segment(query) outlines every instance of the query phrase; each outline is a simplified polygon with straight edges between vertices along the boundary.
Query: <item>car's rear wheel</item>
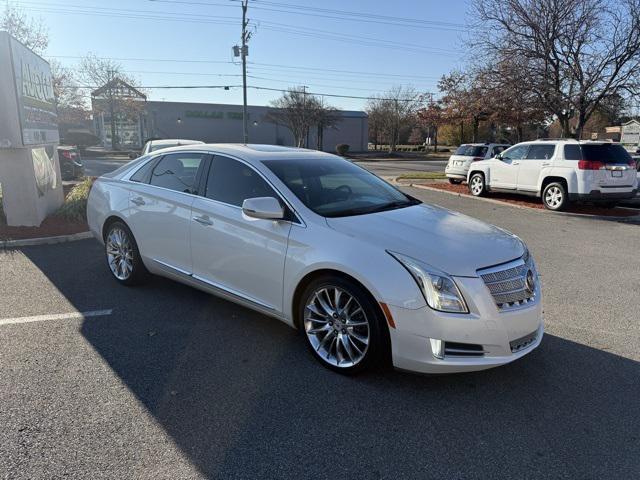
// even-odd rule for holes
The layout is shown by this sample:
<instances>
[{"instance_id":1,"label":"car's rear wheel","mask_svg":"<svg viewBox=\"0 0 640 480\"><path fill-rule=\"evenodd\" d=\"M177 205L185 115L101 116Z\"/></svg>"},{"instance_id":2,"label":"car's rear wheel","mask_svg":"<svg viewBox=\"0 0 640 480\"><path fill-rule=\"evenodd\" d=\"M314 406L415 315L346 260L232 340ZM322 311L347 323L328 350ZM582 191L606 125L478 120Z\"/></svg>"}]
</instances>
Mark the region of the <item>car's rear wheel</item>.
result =
<instances>
[{"instance_id":1,"label":"car's rear wheel","mask_svg":"<svg viewBox=\"0 0 640 480\"><path fill-rule=\"evenodd\" d=\"M119 283L129 286L136 285L144 282L148 276L148 272L144 265L140 256L137 244L129 228L122 222L117 221L110 224L105 235L105 253L109 269L114 277Z\"/></svg>"},{"instance_id":2,"label":"car's rear wheel","mask_svg":"<svg viewBox=\"0 0 640 480\"><path fill-rule=\"evenodd\" d=\"M566 208L568 201L566 189L562 183L556 182L547 184L543 191L542 200L545 208L555 211L560 211Z\"/></svg>"},{"instance_id":3,"label":"car's rear wheel","mask_svg":"<svg viewBox=\"0 0 640 480\"><path fill-rule=\"evenodd\" d=\"M306 342L314 357L327 368L345 374L352 374L363 370L381 362L388 353L388 335L385 319L369 293L356 283L338 276L329 275L312 281L306 288L302 295L299 310L301 320L301 328L306 338Z\"/></svg>"},{"instance_id":4,"label":"car's rear wheel","mask_svg":"<svg viewBox=\"0 0 640 480\"><path fill-rule=\"evenodd\" d=\"M486 188L484 175L480 173L473 173L469 181L469 190L473 196L482 196L486 194Z\"/></svg>"},{"instance_id":5,"label":"car's rear wheel","mask_svg":"<svg viewBox=\"0 0 640 480\"><path fill-rule=\"evenodd\" d=\"M452 184L461 184L462 182L463 181L459 179L449 178L449 182Z\"/></svg>"}]
</instances>

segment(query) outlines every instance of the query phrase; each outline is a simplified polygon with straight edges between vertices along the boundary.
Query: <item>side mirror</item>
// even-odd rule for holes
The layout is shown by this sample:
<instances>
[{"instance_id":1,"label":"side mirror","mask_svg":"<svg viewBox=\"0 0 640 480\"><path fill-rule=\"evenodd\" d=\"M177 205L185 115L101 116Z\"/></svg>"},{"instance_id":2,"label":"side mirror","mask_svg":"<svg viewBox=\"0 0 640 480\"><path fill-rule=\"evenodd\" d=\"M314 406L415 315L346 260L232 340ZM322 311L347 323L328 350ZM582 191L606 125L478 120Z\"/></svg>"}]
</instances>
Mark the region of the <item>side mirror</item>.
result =
<instances>
[{"instance_id":1,"label":"side mirror","mask_svg":"<svg viewBox=\"0 0 640 480\"><path fill-rule=\"evenodd\" d=\"M494 157L499 160L503 160L503 154L501 153L499 153Z\"/></svg>"},{"instance_id":2,"label":"side mirror","mask_svg":"<svg viewBox=\"0 0 640 480\"><path fill-rule=\"evenodd\" d=\"M284 208L276 198L272 197L257 197L243 200L242 212L249 217L261 219L280 220L284 218L285 214Z\"/></svg>"}]
</instances>

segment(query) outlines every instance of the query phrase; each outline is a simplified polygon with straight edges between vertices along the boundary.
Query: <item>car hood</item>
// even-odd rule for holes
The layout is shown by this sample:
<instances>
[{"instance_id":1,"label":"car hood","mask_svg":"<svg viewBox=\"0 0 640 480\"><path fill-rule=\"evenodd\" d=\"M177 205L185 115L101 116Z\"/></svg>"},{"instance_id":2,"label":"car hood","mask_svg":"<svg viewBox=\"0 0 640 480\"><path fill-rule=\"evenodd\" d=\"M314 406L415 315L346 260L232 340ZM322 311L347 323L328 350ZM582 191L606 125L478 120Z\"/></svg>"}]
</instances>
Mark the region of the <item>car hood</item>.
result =
<instances>
[{"instance_id":1,"label":"car hood","mask_svg":"<svg viewBox=\"0 0 640 480\"><path fill-rule=\"evenodd\" d=\"M504 263L518 258L524 254L524 245L518 237L499 228L459 213L442 208L425 204L371 214L327 219L329 226L342 233L377 245L381 248L403 254L426 263L451 275L458 276L476 277L478 269Z\"/></svg>"}]
</instances>

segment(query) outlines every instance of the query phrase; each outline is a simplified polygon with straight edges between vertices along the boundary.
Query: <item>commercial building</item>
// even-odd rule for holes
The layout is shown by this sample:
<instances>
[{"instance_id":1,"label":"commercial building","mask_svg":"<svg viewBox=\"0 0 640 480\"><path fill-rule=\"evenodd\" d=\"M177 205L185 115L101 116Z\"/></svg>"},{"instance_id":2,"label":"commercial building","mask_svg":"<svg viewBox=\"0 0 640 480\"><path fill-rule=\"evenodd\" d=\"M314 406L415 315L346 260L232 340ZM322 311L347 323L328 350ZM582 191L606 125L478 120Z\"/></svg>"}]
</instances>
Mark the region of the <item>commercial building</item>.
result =
<instances>
[{"instance_id":1,"label":"commercial building","mask_svg":"<svg viewBox=\"0 0 640 480\"><path fill-rule=\"evenodd\" d=\"M139 98L139 110L118 116L115 123L116 137L121 148L140 148L146 139L159 138L175 138L199 140L209 143L243 143L243 122L242 105L149 101ZM336 144L345 143L349 145L351 151L367 151L368 133L368 119L365 112L357 111L337 111L338 120L334 127L326 127L321 130L316 126L311 127L305 143L308 148L335 151ZM294 146L294 137L289 128L272 120L268 114L274 108L261 106L248 106L249 142L289 146ZM110 113L105 99L93 98L93 113L96 133L105 147L111 147L111 128ZM137 95L134 88L131 95Z\"/></svg>"}]
</instances>

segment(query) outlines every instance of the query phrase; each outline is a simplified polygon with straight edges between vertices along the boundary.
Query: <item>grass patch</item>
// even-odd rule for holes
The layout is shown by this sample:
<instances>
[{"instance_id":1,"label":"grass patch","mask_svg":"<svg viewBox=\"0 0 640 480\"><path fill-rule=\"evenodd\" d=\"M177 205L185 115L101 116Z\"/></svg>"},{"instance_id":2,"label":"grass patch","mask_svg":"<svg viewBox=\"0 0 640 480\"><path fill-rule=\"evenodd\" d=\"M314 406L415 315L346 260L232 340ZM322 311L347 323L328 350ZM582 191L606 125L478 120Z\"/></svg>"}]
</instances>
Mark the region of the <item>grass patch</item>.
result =
<instances>
[{"instance_id":1,"label":"grass patch","mask_svg":"<svg viewBox=\"0 0 640 480\"><path fill-rule=\"evenodd\" d=\"M55 215L70 221L85 222L86 220L86 210L88 197L93 183L95 179L91 177L86 177L85 179L73 187L66 197L64 203L56 213Z\"/></svg>"},{"instance_id":2,"label":"grass patch","mask_svg":"<svg viewBox=\"0 0 640 480\"><path fill-rule=\"evenodd\" d=\"M414 172L410 173L404 173L397 177L398 180L407 180L412 179L425 180L446 179L445 174L440 172Z\"/></svg>"}]
</instances>

